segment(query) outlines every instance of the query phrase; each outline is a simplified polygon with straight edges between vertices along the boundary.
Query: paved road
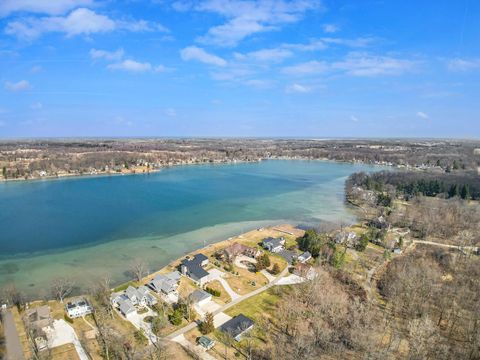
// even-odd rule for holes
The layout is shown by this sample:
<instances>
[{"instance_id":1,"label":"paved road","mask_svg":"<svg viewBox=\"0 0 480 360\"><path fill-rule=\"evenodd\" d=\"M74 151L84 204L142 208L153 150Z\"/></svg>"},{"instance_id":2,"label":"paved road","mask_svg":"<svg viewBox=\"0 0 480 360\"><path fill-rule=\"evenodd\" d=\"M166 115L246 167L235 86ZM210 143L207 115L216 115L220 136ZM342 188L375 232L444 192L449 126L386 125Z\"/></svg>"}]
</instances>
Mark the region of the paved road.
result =
<instances>
[{"instance_id":1,"label":"paved road","mask_svg":"<svg viewBox=\"0 0 480 360\"><path fill-rule=\"evenodd\" d=\"M288 273L288 267L286 267L279 275L276 279L260 288L257 289L245 295L239 297L229 303L224 305L218 309L214 311L213 316L219 313L225 311L231 307L236 305L241 302L266 290L275 285L276 285L279 280ZM165 339L170 340L189 331L193 329L197 326L197 323L193 322L167 336Z\"/></svg>"},{"instance_id":2,"label":"paved road","mask_svg":"<svg viewBox=\"0 0 480 360\"><path fill-rule=\"evenodd\" d=\"M23 349L21 343L15 324L13 316L10 311L3 311L2 313L4 329L6 339L7 355L6 360L25 360L23 353Z\"/></svg>"}]
</instances>

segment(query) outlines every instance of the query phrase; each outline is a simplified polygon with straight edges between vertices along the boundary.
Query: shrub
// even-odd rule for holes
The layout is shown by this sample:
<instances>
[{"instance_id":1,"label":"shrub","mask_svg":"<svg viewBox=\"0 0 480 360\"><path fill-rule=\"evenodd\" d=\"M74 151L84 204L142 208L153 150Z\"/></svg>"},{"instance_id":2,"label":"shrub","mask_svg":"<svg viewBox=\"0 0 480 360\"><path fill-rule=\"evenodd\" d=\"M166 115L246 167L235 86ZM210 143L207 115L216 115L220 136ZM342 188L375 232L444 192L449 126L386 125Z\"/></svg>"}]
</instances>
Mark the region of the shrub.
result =
<instances>
[{"instance_id":1,"label":"shrub","mask_svg":"<svg viewBox=\"0 0 480 360\"><path fill-rule=\"evenodd\" d=\"M279 266L278 263L275 263L271 271L272 274L276 275L280 273L281 271Z\"/></svg>"},{"instance_id":2,"label":"shrub","mask_svg":"<svg viewBox=\"0 0 480 360\"><path fill-rule=\"evenodd\" d=\"M208 287L206 287L205 290L206 291L212 295L216 297L220 297L221 296L221 292L222 291L218 290Z\"/></svg>"},{"instance_id":3,"label":"shrub","mask_svg":"<svg viewBox=\"0 0 480 360\"><path fill-rule=\"evenodd\" d=\"M175 309L173 313L169 315L169 320L172 324L177 326L181 324L182 323L183 315L181 309Z\"/></svg>"},{"instance_id":4,"label":"shrub","mask_svg":"<svg viewBox=\"0 0 480 360\"><path fill-rule=\"evenodd\" d=\"M72 323L73 325L74 320L71 318L66 314L64 316L64 320L68 322L68 323Z\"/></svg>"}]
</instances>

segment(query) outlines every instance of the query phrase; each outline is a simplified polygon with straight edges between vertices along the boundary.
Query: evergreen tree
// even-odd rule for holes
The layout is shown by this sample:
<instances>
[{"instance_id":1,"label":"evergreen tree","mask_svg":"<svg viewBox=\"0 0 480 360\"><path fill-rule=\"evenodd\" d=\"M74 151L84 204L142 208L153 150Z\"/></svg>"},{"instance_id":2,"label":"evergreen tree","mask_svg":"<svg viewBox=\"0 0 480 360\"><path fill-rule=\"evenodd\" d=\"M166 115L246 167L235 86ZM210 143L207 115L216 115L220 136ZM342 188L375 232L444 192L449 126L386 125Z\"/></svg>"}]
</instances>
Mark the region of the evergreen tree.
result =
<instances>
[{"instance_id":1,"label":"evergreen tree","mask_svg":"<svg viewBox=\"0 0 480 360\"><path fill-rule=\"evenodd\" d=\"M7 179L7 170L5 166L4 166L2 170L2 172L4 179Z\"/></svg>"},{"instance_id":2,"label":"evergreen tree","mask_svg":"<svg viewBox=\"0 0 480 360\"><path fill-rule=\"evenodd\" d=\"M469 186L467 185L463 185L460 192L460 197L465 200L471 199L470 198L470 193Z\"/></svg>"},{"instance_id":3,"label":"evergreen tree","mask_svg":"<svg viewBox=\"0 0 480 360\"><path fill-rule=\"evenodd\" d=\"M200 329L201 333L205 335L210 333L214 331L215 327L214 326L214 318L212 313L211 312L207 312L205 315L205 319L204 320L200 325Z\"/></svg>"}]
</instances>

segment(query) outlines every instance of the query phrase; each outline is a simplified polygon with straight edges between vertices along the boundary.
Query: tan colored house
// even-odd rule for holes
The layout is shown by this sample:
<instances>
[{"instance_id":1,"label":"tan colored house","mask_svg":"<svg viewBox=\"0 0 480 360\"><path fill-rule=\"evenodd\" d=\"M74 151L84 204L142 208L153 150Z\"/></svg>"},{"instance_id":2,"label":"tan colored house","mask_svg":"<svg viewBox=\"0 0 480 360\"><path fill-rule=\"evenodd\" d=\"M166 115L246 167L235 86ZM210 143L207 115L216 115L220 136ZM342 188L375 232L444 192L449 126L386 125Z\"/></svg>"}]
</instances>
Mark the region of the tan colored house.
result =
<instances>
[{"instance_id":1,"label":"tan colored house","mask_svg":"<svg viewBox=\"0 0 480 360\"><path fill-rule=\"evenodd\" d=\"M39 329L52 325L53 321L50 310L49 306L45 305L37 307L26 310L26 317L30 325Z\"/></svg>"},{"instance_id":2,"label":"tan colored house","mask_svg":"<svg viewBox=\"0 0 480 360\"><path fill-rule=\"evenodd\" d=\"M236 257L240 255L244 255L251 258L255 258L260 255L260 251L258 249L241 244L237 243L234 243L228 247L223 250L223 254L227 260L233 261Z\"/></svg>"}]
</instances>

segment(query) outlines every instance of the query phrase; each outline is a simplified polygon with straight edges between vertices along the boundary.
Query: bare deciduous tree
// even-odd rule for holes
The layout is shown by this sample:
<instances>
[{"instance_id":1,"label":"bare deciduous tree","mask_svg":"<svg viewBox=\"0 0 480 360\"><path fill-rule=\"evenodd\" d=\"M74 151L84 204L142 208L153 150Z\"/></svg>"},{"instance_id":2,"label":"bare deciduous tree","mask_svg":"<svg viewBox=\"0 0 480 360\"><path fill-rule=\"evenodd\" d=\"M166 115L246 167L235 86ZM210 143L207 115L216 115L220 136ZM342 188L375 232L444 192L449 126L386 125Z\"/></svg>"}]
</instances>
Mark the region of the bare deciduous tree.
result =
<instances>
[{"instance_id":1,"label":"bare deciduous tree","mask_svg":"<svg viewBox=\"0 0 480 360\"><path fill-rule=\"evenodd\" d=\"M52 281L51 290L53 296L62 303L66 296L67 297L72 291L74 286L74 282L70 279L65 277L58 277Z\"/></svg>"}]
</instances>

